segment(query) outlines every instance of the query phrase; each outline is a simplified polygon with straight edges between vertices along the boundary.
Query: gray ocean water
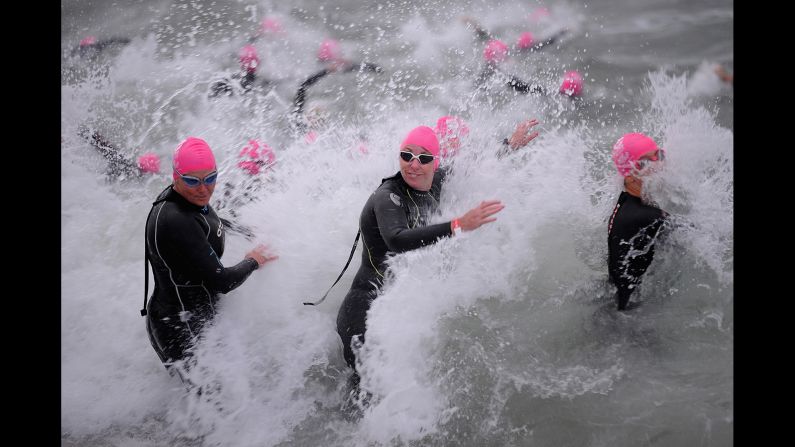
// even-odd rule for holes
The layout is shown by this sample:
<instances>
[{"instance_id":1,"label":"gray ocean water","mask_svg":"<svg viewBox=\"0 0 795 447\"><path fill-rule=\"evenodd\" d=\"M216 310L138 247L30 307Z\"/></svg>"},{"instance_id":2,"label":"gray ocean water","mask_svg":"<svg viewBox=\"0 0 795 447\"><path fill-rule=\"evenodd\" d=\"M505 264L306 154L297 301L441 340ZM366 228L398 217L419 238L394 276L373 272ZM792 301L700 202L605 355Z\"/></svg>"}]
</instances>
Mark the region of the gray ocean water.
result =
<instances>
[{"instance_id":1,"label":"gray ocean water","mask_svg":"<svg viewBox=\"0 0 795 447\"><path fill-rule=\"evenodd\" d=\"M74 446L380 446L728 446L733 442L733 89L712 73L716 63L733 72L733 2L723 1L414 1L360 2L148 1L62 1L61 394L61 445ZM153 199L170 181L168 161L173 149L188 135L205 138L214 150L222 172L215 197L223 196L225 184L246 178L235 166L239 150L252 138L267 142L275 151L278 163L262 177L265 185L257 200L236 209L236 220L255 229L255 241L229 233L223 261L235 264L257 241L267 243L281 256L224 298L218 316L200 345L194 381L220 384L220 391L206 401L187 396L179 380L168 376L150 345L139 310L143 300L143 226ZM459 216L483 200L497 198L507 205L495 222L475 232L392 258L394 277L369 312L361 382L375 397L359 419L340 410L347 373L335 327L336 313L359 263L358 251L347 273L320 307L300 305L323 294L343 267L355 235L361 207L382 178L397 172L397 144L409 129L451 113L463 117L471 130L454 161L436 222ZM681 224L662 241L636 298L643 304L632 313L616 313L606 278L606 224L621 187L609 156L613 142L626 132L645 132L666 149L666 167L649 182L649 196ZM524 30L541 37L568 30L556 44L532 55L512 54L502 67L506 72L543 85L551 95L516 95L498 85L477 93L473 82L483 65L482 46L460 18L468 15L510 45ZM286 112L300 82L321 67L314 57L322 38L339 39L347 58L380 64L383 73L333 74L310 89L308 106L324 106L329 123L312 143L289 133ZM265 16L280 19L285 33L262 37L255 44L262 60L258 72L276 83L269 93L208 99L209 83L237 70L237 53ZM139 180L108 178L104 159L77 133L81 124L97 130L134 157L150 151L163 157L163 173ZM537 117L540 136L519 152L498 159L499 144L521 120ZM71 54L80 40L89 35L132 39L91 59ZM585 77L583 97L576 101L554 94L566 70L577 70Z\"/></svg>"}]
</instances>

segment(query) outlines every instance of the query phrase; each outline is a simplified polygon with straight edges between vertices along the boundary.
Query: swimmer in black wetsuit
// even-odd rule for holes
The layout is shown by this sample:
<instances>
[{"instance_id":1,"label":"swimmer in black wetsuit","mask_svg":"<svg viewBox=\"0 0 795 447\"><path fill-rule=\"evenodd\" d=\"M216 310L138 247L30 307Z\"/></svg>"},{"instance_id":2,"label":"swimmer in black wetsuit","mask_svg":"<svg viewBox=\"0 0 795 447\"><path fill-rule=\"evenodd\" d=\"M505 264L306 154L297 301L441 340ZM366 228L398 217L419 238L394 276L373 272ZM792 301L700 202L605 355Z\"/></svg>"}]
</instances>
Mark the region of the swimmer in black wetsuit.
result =
<instances>
[{"instance_id":1,"label":"swimmer in black wetsuit","mask_svg":"<svg viewBox=\"0 0 795 447\"><path fill-rule=\"evenodd\" d=\"M514 48L515 52L519 53L539 51L548 46L554 43L567 32L565 29L557 32L551 36L540 41L536 41L531 33L527 31L521 33ZM473 28L477 39L484 42L498 38L481 26L476 20L468 16L460 18L467 26Z\"/></svg>"},{"instance_id":2,"label":"swimmer in black wetsuit","mask_svg":"<svg viewBox=\"0 0 795 447\"><path fill-rule=\"evenodd\" d=\"M106 49L114 47L120 47L129 44L130 40L129 38L115 37L101 40L97 40L96 36L87 36L79 42L78 46L72 50L71 55L83 58L93 58Z\"/></svg>"},{"instance_id":3,"label":"swimmer in black wetsuit","mask_svg":"<svg viewBox=\"0 0 795 447\"><path fill-rule=\"evenodd\" d=\"M630 295L640 283L643 276L653 259L655 242L664 226L668 216L666 212L646 203L641 199L642 187L642 177L655 169L654 163L663 160L664 153L651 138L641 134L633 133L624 135L613 147L613 160L619 172L624 178L625 191L622 191L611 215L608 226L608 269L610 281L618 288L615 296L618 310L630 310L638 305L629 303Z\"/></svg>"},{"instance_id":4,"label":"swimmer in black wetsuit","mask_svg":"<svg viewBox=\"0 0 795 447\"><path fill-rule=\"evenodd\" d=\"M432 129L426 126L420 126L411 131L400 146L400 172L385 179L367 201L360 216L359 226L363 242L361 265L339 310L337 320L337 331L343 343L345 361L354 369L353 383L357 383L355 348L363 343L366 330L366 314L372 302L376 297L387 273L386 261L388 256L426 246L460 231L470 231L497 219L491 216L504 208L499 200L485 201L459 218L436 224L428 224L432 214L437 209L445 173L438 169L439 142Z\"/></svg>"},{"instance_id":5,"label":"swimmer in black wetsuit","mask_svg":"<svg viewBox=\"0 0 795 447\"><path fill-rule=\"evenodd\" d=\"M220 95L232 96L236 90L244 94L258 89L264 91L270 90L273 84L272 81L257 75L257 69L260 64L260 60L255 47L249 44L240 49L239 60L241 68L239 72L234 74L230 77L214 82L210 87L209 97L214 98Z\"/></svg>"},{"instance_id":6,"label":"swimmer in black wetsuit","mask_svg":"<svg viewBox=\"0 0 795 447\"><path fill-rule=\"evenodd\" d=\"M269 254L266 247L261 245L247 253L242 261L231 267L225 267L220 260L224 252L225 228L209 203L218 173L213 154L206 142L197 138L188 138L175 150L174 161L173 184L168 186L158 197L148 215L146 225L146 258L152 267L155 283L154 291L140 314L146 316L146 325L150 341L158 356L170 373L176 372L186 384L191 384L182 373L190 368L191 348L198 339L205 324L213 318L216 304L220 298L219 294L227 293L241 285L253 271L278 257Z\"/></svg>"},{"instance_id":7,"label":"swimmer in black wetsuit","mask_svg":"<svg viewBox=\"0 0 795 447\"><path fill-rule=\"evenodd\" d=\"M304 107L307 101L306 96L309 88L328 75L337 72L345 73L357 71L368 71L381 74L382 70L378 65L366 62L358 63L354 63L341 59L337 59L329 62L325 68L315 73L302 82L297 91L293 99L290 119L290 123L295 133L303 135L312 130L320 123L313 123L314 115L323 114L311 109L306 115L304 112Z\"/></svg>"},{"instance_id":8,"label":"swimmer in black wetsuit","mask_svg":"<svg viewBox=\"0 0 795 447\"><path fill-rule=\"evenodd\" d=\"M138 178L148 173L152 174L156 174L160 172L160 159L156 154L149 152L138 157L137 164L123 155L124 151L108 141L107 139L98 132L92 132L88 127L81 125L78 129L78 135L86 139L108 162L108 168L106 173L109 178L116 179Z\"/></svg>"},{"instance_id":9,"label":"swimmer in black wetsuit","mask_svg":"<svg viewBox=\"0 0 795 447\"><path fill-rule=\"evenodd\" d=\"M508 57L508 46L499 40L493 39L487 43L483 53L486 64L476 79L476 87L480 89L486 88L487 84L491 79L496 77L499 81L517 92L523 94L534 93L547 94L546 90L540 85L536 84L530 84L513 75L504 73L499 69L498 65Z\"/></svg>"}]
</instances>

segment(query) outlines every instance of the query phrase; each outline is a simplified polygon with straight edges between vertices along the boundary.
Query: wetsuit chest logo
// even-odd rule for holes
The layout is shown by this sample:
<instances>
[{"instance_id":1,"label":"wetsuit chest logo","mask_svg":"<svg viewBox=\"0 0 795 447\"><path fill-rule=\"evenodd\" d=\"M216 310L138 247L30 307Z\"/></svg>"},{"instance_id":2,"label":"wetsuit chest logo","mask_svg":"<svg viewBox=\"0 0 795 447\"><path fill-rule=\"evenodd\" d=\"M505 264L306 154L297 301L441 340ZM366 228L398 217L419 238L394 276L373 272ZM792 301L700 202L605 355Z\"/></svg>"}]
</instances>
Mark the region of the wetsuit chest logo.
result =
<instances>
[{"instance_id":1,"label":"wetsuit chest logo","mask_svg":"<svg viewBox=\"0 0 795 447\"><path fill-rule=\"evenodd\" d=\"M222 237L221 236L223 232L223 222L221 221L219 221L218 230L217 228L217 233L216 233L218 237Z\"/></svg>"},{"instance_id":2,"label":"wetsuit chest logo","mask_svg":"<svg viewBox=\"0 0 795 447\"><path fill-rule=\"evenodd\" d=\"M394 193L390 193L390 198L393 203L397 206L401 206L401 200L399 196Z\"/></svg>"}]
</instances>

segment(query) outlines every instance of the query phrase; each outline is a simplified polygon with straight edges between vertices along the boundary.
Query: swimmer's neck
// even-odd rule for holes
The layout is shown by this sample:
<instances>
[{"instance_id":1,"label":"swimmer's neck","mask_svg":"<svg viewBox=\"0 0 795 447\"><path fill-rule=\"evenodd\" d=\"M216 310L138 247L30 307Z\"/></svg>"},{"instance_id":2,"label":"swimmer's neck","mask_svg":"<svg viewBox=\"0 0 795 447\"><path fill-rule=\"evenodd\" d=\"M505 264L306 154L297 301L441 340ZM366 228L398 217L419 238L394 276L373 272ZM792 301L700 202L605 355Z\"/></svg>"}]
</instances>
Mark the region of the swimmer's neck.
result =
<instances>
[{"instance_id":1,"label":"swimmer's neck","mask_svg":"<svg viewBox=\"0 0 795 447\"><path fill-rule=\"evenodd\" d=\"M637 178L633 176L629 176L624 178L624 186L626 191L631 195L640 198L642 191L642 180Z\"/></svg>"}]
</instances>

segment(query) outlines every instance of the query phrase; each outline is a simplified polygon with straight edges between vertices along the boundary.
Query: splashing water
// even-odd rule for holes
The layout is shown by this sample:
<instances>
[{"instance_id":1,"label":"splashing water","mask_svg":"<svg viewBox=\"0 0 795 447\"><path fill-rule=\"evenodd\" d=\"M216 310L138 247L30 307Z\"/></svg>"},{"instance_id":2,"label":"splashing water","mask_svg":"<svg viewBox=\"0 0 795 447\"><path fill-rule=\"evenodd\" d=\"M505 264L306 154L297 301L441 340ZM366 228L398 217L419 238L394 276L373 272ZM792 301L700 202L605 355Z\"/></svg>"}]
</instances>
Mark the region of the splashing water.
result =
<instances>
[{"instance_id":1,"label":"splashing water","mask_svg":"<svg viewBox=\"0 0 795 447\"><path fill-rule=\"evenodd\" d=\"M734 56L699 47L673 50L658 43L676 14L654 3L647 6L551 3L539 34L562 27L570 30L557 46L523 59L514 54L503 70L555 92L565 69L577 68L585 77L584 97L576 102L556 95L518 95L500 86L476 95L474 84L482 48L458 17L469 14L509 42L533 24L526 17L541 4L413 1L371 4L341 1L319 7L314 2L218 5L214 2L151 2L124 13L129 23L111 20L101 9L88 13L67 2L63 8L65 49L87 31L128 33L131 44L88 62L65 55L62 73L62 417L63 445L338 445L727 445L733 437L733 126L724 109L732 106L730 88L706 89L706 81L671 68L681 56L697 73L702 60L727 60ZM215 151L220 174L214 198L222 198L229 184L251 181L236 165L240 148L255 137L274 149L276 164L260 173L261 187L253 200L235 209L235 221L254 230L253 241L229 232L223 262L233 265L257 242L267 242L280 257L221 299L219 313L196 348L197 363L189 378L204 387L202 397L187 393L179 380L168 375L150 346L137 306L141 306L143 227L152 200L170 181L170 172L122 181L106 177L104 159L76 133L79 125L94 127L135 157L151 150L170 162L171 151L187 136L203 137ZM367 341L361 351L362 387L373 395L357 418L341 409L348 375L335 325L337 311L358 266L358 251L347 273L320 307L301 306L303 301L320 297L340 272L355 236L362 206L383 178L398 172L397 144L409 129L452 113L464 118L470 130L451 166L435 222L445 222L487 199L500 199L507 207L482 229L390 258L391 277L368 314ZM607 279L607 220L621 188L610 158L612 143L626 132L645 132L666 150L665 168L648 180L648 198L673 215L675 230L658 244L656 257L636 294L644 306L630 313L616 313ZM335 73L311 88L310 100L324 105L328 124L312 143L292 133L286 115L299 82L321 68L313 58L319 42L330 35L340 39L351 58L380 64L384 73ZM255 42L263 61L258 71L275 82L270 90L209 100L209 84L237 69L236 52L270 12L282 17L286 36ZM519 121L537 117L541 135L524 148L501 157L496 154ZM694 20L682 25L683 41L701 22L723 30L722 38L731 42L732 16L688 7ZM611 44L618 38L648 44ZM712 9L732 11L729 1Z\"/></svg>"}]
</instances>

